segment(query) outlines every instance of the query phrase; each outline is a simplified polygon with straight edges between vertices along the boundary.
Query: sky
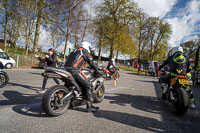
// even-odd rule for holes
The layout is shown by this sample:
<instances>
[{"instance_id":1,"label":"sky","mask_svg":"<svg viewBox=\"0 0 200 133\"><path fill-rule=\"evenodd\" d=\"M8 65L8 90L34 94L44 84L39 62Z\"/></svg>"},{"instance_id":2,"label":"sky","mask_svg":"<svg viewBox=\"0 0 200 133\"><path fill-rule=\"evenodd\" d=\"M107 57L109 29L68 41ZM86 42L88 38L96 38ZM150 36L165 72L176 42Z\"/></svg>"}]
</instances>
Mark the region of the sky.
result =
<instances>
[{"instance_id":1,"label":"sky","mask_svg":"<svg viewBox=\"0 0 200 133\"><path fill-rule=\"evenodd\" d=\"M172 32L171 38L169 41L169 43L172 47L177 46L184 42L194 39L196 36L200 34L200 0L136 0L134 1L138 3L139 7L143 9L145 13L146 13L150 16L157 17L159 17L164 20L171 24L173 33Z\"/></svg>"}]
</instances>

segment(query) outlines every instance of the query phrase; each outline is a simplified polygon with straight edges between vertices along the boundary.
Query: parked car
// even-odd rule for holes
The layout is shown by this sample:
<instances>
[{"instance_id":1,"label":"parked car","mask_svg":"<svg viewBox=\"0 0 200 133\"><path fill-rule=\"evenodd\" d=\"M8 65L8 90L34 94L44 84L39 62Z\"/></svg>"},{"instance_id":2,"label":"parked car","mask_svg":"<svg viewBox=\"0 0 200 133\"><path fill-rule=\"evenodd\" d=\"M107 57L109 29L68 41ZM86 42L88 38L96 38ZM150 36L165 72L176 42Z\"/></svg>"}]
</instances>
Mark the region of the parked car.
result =
<instances>
[{"instance_id":1,"label":"parked car","mask_svg":"<svg viewBox=\"0 0 200 133\"><path fill-rule=\"evenodd\" d=\"M16 63L14 59L10 57L1 49L0 50L0 63L1 61L4 67L5 68L6 68L10 69L16 65Z\"/></svg>"}]
</instances>

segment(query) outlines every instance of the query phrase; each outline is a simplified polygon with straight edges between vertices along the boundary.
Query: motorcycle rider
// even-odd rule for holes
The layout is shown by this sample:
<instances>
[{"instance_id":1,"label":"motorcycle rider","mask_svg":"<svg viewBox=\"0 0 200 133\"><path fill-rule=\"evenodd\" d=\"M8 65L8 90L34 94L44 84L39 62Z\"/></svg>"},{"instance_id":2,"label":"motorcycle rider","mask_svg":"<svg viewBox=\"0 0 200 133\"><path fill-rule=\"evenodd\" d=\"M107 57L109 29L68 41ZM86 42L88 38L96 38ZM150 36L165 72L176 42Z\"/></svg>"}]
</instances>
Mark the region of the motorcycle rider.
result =
<instances>
[{"instance_id":1,"label":"motorcycle rider","mask_svg":"<svg viewBox=\"0 0 200 133\"><path fill-rule=\"evenodd\" d=\"M116 69L117 70L117 68L115 67L115 59L113 58L109 62L107 66L107 70L108 70L114 74L117 72L114 69ZM113 68L115 68L113 69Z\"/></svg>"},{"instance_id":2,"label":"motorcycle rider","mask_svg":"<svg viewBox=\"0 0 200 133\"><path fill-rule=\"evenodd\" d=\"M163 64L159 66L159 71L164 67L167 65L169 68L169 74L167 74L161 78L160 83L161 81L161 86L162 88L166 88L165 84L168 83L172 76L173 77L177 75L177 74L181 74L185 75L192 70L192 67L190 65L189 58L185 55L183 53L183 48L179 46L173 47L171 55L169 55L167 59L163 62ZM195 101L192 90L190 90L190 95L189 99L190 103L189 104L190 108L195 109L196 107ZM164 94L168 91L163 91L163 95Z\"/></svg>"},{"instance_id":3,"label":"motorcycle rider","mask_svg":"<svg viewBox=\"0 0 200 133\"><path fill-rule=\"evenodd\" d=\"M82 47L79 47L72 51L68 57L67 61L66 61L64 66L72 75L79 85L83 86L86 92L86 101L87 99L86 106L86 111L89 112L96 112L99 108L92 105L93 100L92 93L92 86L90 82L87 78L81 71L81 70L87 61L91 68L95 70L95 75L99 75L100 74L97 67L95 65L90 54L90 50L91 44L87 42L82 42Z\"/></svg>"}]
</instances>

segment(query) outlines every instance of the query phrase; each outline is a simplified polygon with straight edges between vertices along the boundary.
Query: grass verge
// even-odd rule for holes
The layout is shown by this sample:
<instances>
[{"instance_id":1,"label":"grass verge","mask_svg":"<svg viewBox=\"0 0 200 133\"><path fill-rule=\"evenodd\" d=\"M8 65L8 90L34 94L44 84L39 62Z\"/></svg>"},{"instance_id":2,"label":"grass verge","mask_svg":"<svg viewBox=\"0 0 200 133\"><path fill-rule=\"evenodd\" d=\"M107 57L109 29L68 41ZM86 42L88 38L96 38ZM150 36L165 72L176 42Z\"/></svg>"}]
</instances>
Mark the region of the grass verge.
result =
<instances>
[{"instance_id":1,"label":"grass verge","mask_svg":"<svg viewBox=\"0 0 200 133\"><path fill-rule=\"evenodd\" d=\"M132 69L134 68L128 67L120 66L120 70L121 69L133 72L133 73L138 74L138 71L137 69ZM145 74L145 71L141 70L139 73L140 74Z\"/></svg>"}]
</instances>

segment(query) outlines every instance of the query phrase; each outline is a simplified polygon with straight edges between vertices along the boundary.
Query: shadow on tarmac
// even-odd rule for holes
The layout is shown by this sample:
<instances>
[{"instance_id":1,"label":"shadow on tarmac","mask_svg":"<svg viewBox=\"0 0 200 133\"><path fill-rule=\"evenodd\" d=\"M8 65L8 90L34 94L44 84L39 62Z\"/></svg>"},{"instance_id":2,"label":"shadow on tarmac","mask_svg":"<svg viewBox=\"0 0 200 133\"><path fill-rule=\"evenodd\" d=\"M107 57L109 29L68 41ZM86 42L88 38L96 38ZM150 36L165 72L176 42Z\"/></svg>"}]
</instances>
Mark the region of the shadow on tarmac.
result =
<instances>
[{"instance_id":1,"label":"shadow on tarmac","mask_svg":"<svg viewBox=\"0 0 200 133\"><path fill-rule=\"evenodd\" d=\"M92 115L98 118L102 118L106 119L123 124L131 126L138 128L144 129L150 131L159 133L163 132L164 126L162 122L155 119L144 116L141 116L133 114L126 113L113 111L105 110L101 110L101 109L96 112L91 113L94 114ZM73 109L75 111L77 111L86 112L84 108L81 108L78 107Z\"/></svg>"},{"instance_id":2,"label":"shadow on tarmac","mask_svg":"<svg viewBox=\"0 0 200 133\"><path fill-rule=\"evenodd\" d=\"M21 87L32 90L37 91L39 89L41 89L41 87L37 87L26 85L15 83L10 82L6 85L9 86L16 86Z\"/></svg>"},{"instance_id":3,"label":"shadow on tarmac","mask_svg":"<svg viewBox=\"0 0 200 133\"><path fill-rule=\"evenodd\" d=\"M41 103L34 103L36 104L32 104L18 105L13 107L12 109L16 112L22 115L24 115L34 117L49 117L44 111L42 107Z\"/></svg>"},{"instance_id":4,"label":"shadow on tarmac","mask_svg":"<svg viewBox=\"0 0 200 133\"><path fill-rule=\"evenodd\" d=\"M8 100L0 100L0 106L16 105L12 107L13 110L18 113L24 115L35 117L46 117L47 115L45 114L41 105L41 97L37 95L28 94L24 94L17 91L4 91L3 94L7 99Z\"/></svg>"},{"instance_id":5,"label":"shadow on tarmac","mask_svg":"<svg viewBox=\"0 0 200 133\"><path fill-rule=\"evenodd\" d=\"M163 120L158 122L156 119L150 118L146 116L142 116L132 115L125 113L116 112L108 111L104 111L103 116L102 116L98 114L94 114L95 116L99 116L107 119L122 123L129 125L131 125L128 120L129 119L133 119L134 122L134 120L133 116L134 117L138 118L135 122L140 122L144 121L146 125L146 130L156 132L162 131L163 132L177 133L178 132L185 133L192 132L196 133L199 132L200 123L200 119L199 105L198 105L200 97L200 89L194 88L193 88L195 99L196 97L197 105L197 109L195 110L188 109L187 113L186 114L182 116L178 116L172 111L171 106L169 103L161 100L161 96L162 92L160 86L160 84L154 80L150 81L149 82L149 78L148 81L144 80L135 80L135 81L151 83L154 85L155 90L157 97L145 96L134 95L124 94L113 94L116 96L105 96L106 99L109 99L111 104L117 104L123 106L127 106L127 104L131 105L134 108L144 111L159 114ZM126 117L125 121L124 119L120 120L121 117ZM111 113L108 116L107 113ZM136 126L137 128L137 125L133 125L131 126Z\"/></svg>"},{"instance_id":6,"label":"shadow on tarmac","mask_svg":"<svg viewBox=\"0 0 200 133\"><path fill-rule=\"evenodd\" d=\"M21 104L25 104L37 102L41 100L40 96L39 98L38 95L28 94L24 94L17 91L12 91L8 90L10 91L5 91L3 92L3 96L4 96L8 99L6 100L0 100L0 106L12 105Z\"/></svg>"}]
</instances>

